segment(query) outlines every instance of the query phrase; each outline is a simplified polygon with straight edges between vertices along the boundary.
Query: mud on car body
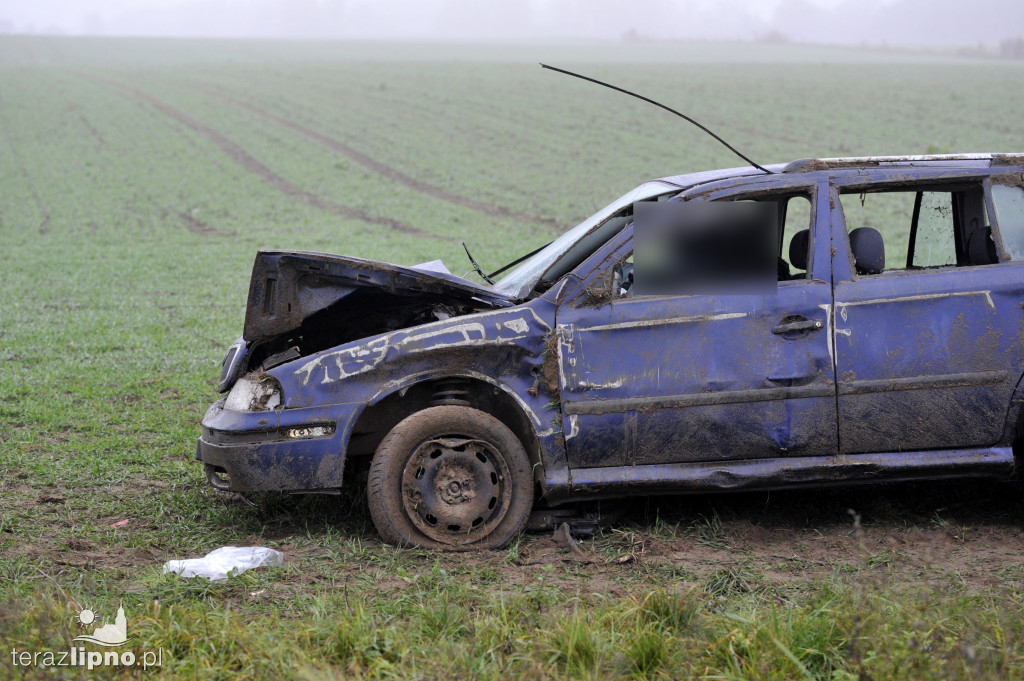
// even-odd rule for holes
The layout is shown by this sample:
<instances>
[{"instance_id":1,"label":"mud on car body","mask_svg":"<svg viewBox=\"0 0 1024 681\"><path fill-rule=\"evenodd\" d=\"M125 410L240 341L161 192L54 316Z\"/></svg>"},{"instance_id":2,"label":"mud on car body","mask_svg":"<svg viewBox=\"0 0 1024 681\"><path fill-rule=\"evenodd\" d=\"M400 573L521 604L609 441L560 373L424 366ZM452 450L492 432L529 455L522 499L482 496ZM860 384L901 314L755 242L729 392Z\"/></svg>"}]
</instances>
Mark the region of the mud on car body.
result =
<instances>
[{"instance_id":1,"label":"mud on car body","mask_svg":"<svg viewBox=\"0 0 1024 681\"><path fill-rule=\"evenodd\" d=\"M205 414L196 455L213 486L223 490L337 493L348 461L369 457L368 502L377 530L389 542L438 548L491 548L505 545L524 527L533 507L646 493L775 488L910 479L1013 476L1024 394L1024 156L974 155L799 160L786 165L723 170L665 178L642 185L555 240L491 286L450 275L438 262L412 268L314 252L260 251L255 261L243 334L225 356L219 389L226 394ZM650 292L644 288L641 251L634 262L638 208L661 202L748 202L765 207L777 274L768 290Z\"/></svg>"}]
</instances>

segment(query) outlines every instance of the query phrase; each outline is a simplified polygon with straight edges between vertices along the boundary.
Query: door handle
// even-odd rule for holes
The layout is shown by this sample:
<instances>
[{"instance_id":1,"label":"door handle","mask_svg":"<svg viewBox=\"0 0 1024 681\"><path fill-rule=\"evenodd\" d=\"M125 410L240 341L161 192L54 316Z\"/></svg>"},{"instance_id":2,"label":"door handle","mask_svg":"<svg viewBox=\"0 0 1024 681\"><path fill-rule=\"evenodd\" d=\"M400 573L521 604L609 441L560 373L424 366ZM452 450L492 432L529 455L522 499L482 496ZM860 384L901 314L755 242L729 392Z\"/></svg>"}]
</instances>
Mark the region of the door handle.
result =
<instances>
[{"instance_id":1,"label":"door handle","mask_svg":"<svg viewBox=\"0 0 1024 681\"><path fill-rule=\"evenodd\" d=\"M771 329L772 334L781 335L804 331L816 331L822 329L824 325L823 320L808 320L803 318L791 319L786 320Z\"/></svg>"}]
</instances>

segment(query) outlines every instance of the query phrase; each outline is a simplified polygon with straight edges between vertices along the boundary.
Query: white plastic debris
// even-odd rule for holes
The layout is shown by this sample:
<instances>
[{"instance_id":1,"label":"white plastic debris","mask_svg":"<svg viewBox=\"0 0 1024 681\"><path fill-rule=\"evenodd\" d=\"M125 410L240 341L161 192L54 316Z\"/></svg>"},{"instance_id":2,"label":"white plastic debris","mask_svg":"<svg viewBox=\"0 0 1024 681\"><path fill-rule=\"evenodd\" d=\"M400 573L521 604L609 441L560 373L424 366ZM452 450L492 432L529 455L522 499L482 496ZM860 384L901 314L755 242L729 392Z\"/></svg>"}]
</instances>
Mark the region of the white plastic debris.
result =
<instances>
[{"instance_id":1,"label":"white plastic debris","mask_svg":"<svg viewBox=\"0 0 1024 681\"><path fill-rule=\"evenodd\" d=\"M284 556L280 551L263 547L241 547L227 546L216 549L202 558L167 561L163 567L163 573L176 573L183 577L205 577L213 581L228 579L228 574L237 575L250 569L262 566L277 566L283 564Z\"/></svg>"}]
</instances>

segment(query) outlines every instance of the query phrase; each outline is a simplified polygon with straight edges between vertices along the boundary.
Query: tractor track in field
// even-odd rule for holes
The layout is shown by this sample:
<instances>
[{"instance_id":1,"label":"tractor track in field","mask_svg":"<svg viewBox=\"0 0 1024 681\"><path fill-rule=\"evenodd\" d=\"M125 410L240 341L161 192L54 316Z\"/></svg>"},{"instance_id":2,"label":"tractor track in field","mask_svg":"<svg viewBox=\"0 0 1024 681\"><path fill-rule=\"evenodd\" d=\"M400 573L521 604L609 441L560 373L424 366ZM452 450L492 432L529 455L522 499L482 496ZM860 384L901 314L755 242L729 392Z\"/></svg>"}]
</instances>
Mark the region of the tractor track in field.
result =
<instances>
[{"instance_id":1,"label":"tractor track in field","mask_svg":"<svg viewBox=\"0 0 1024 681\"><path fill-rule=\"evenodd\" d=\"M224 233L201 220L195 217L189 212L169 207L160 206L159 208L162 218L166 219L172 214L176 216L180 219L183 226L190 232L197 235L202 236L224 235Z\"/></svg>"},{"instance_id":2,"label":"tractor track in field","mask_svg":"<svg viewBox=\"0 0 1024 681\"><path fill-rule=\"evenodd\" d=\"M188 214L182 211L175 211L190 232L202 236L217 234L217 230L204 222L195 218Z\"/></svg>"},{"instance_id":3,"label":"tractor track in field","mask_svg":"<svg viewBox=\"0 0 1024 681\"><path fill-rule=\"evenodd\" d=\"M72 109L73 112L78 114L79 121L88 129L94 140L97 146L97 148L102 149L106 147L107 143L105 138L102 134L83 113L81 113L76 109Z\"/></svg>"},{"instance_id":4,"label":"tractor track in field","mask_svg":"<svg viewBox=\"0 0 1024 681\"><path fill-rule=\"evenodd\" d=\"M419 192L438 199L468 208L492 217L514 218L521 221L543 225L553 229L562 229L563 225L551 218L545 218L513 210L500 205L476 200L413 177L366 154L341 141L257 106L250 102L225 93L192 84L189 88L197 92L229 102L276 124L297 132L346 157L378 175Z\"/></svg>"},{"instance_id":5,"label":"tractor track in field","mask_svg":"<svg viewBox=\"0 0 1024 681\"><path fill-rule=\"evenodd\" d=\"M39 233L44 236L48 234L51 217L42 200L25 166L24 160L13 142L8 119L2 104L2 96L0 96L0 128L6 141L11 154L16 162L19 172L25 181L41 219L39 226Z\"/></svg>"},{"instance_id":6,"label":"tractor track in field","mask_svg":"<svg viewBox=\"0 0 1024 681\"><path fill-rule=\"evenodd\" d=\"M372 215L361 209L332 202L296 185L275 172L253 156L242 147L219 132L182 112L161 99L127 84L83 72L82 76L99 83L116 88L135 100L149 105L208 139L224 153L248 171L257 175L280 192L337 216L382 225L401 233L413 236L453 240L449 237L432 234L394 219Z\"/></svg>"}]
</instances>

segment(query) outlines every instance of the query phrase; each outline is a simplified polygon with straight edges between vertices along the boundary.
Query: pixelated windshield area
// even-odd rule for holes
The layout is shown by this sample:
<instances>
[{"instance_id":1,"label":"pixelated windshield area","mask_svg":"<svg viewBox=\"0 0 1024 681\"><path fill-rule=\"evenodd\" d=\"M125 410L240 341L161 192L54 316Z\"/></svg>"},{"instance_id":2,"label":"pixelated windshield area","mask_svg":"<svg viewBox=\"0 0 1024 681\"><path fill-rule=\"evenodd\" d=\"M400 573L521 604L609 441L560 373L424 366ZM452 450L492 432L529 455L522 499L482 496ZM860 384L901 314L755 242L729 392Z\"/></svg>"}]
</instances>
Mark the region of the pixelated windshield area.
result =
<instances>
[{"instance_id":1,"label":"pixelated windshield area","mask_svg":"<svg viewBox=\"0 0 1024 681\"><path fill-rule=\"evenodd\" d=\"M778 284L779 214L775 202L644 202L636 204L634 216L634 265L631 295L687 295L691 294L742 295L776 293Z\"/></svg>"}]
</instances>

